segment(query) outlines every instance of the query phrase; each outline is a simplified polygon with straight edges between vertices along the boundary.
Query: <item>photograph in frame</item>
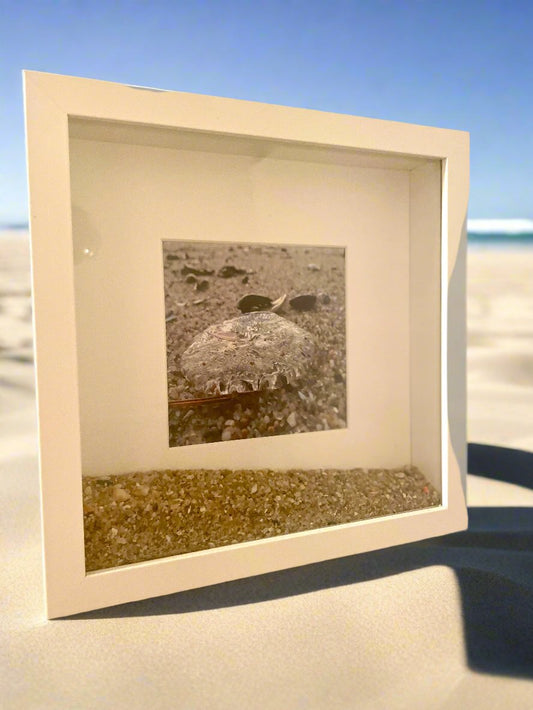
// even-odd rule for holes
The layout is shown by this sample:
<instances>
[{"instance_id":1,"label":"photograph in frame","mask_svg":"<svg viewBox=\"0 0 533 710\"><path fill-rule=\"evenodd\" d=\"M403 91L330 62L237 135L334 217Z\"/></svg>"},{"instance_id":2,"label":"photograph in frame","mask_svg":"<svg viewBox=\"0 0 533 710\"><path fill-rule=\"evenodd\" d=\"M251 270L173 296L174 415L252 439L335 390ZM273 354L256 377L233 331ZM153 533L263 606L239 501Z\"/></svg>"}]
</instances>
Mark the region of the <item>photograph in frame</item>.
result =
<instances>
[{"instance_id":1,"label":"photograph in frame","mask_svg":"<svg viewBox=\"0 0 533 710\"><path fill-rule=\"evenodd\" d=\"M169 446L178 446L268 436L276 436L346 427L345 248L284 245L179 242L163 241L169 400Z\"/></svg>"}]
</instances>

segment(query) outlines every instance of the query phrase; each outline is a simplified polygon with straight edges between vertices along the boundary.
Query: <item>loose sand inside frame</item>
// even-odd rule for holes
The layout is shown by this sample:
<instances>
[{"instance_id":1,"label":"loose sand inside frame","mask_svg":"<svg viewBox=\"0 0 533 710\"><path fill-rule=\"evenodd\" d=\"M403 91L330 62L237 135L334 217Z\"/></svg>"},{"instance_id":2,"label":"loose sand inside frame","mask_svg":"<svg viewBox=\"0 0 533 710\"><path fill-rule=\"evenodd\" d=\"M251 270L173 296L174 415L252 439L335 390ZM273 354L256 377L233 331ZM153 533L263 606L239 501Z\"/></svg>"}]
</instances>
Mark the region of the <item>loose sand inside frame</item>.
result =
<instances>
[{"instance_id":1,"label":"loose sand inside frame","mask_svg":"<svg viewBox=\"0 0 533 710\"><path fill-rule=\"evenodd\" d=\"M309 470L302 471L242 470L210 470L156 471L114 476L84 478L83 485L86 570L91 571L229 545L433 507L442 504L439 494L416 467L406 466L395 469Z\"/></svg>"}]
</instances>

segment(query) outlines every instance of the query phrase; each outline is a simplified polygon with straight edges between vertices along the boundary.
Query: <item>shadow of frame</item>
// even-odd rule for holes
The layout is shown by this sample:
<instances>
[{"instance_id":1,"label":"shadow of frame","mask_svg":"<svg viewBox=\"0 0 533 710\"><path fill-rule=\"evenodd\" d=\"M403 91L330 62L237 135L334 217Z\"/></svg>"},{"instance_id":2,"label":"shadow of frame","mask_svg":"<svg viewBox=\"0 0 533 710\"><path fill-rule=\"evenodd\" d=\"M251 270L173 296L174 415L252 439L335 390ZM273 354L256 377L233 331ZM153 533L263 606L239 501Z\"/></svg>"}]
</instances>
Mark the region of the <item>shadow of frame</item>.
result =
<instances>
[{"instance_id":1,"label":"shadow of frame","mask_svg":"<svg viewBox=\"0 0 533 710\"><path fill-rule=\"evenodd\" d=\"M425 541L303 566L151 599L116 606L80 614L66 619L95 619L191 613L261 602L387 577L430 566L445 565L454 570L461 590L465 646L469 666L475 671L524 678L533 678L533 522L533 507L470 507L469 512L469 529L465 531ZM469 468L479 476L485 461L488 477L494 477L532 487L526 471L533 471L533 453L469 445Z\"/></svg>"}]
</instances>

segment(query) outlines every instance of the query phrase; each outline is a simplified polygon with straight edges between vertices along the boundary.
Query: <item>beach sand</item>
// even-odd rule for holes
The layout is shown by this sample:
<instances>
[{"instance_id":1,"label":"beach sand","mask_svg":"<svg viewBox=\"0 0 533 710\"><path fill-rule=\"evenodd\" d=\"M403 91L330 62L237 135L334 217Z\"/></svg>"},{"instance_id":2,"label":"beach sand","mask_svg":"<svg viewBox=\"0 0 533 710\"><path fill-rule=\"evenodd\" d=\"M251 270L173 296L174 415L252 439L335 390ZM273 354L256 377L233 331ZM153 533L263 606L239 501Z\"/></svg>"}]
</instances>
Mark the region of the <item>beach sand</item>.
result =
<instances>
[{"instance_id":1,"label":"beach sand","mask_svg":"<svg viewBox=\"0 0 533 710\"><path fill-rule=\"evenodd\" d=\"M31 284L30 271L30 253L28 236L26 232L9 231L11 232L0 232L0 361L2 369L2 377L14 377L16 381L19 376L25 377L15 363L31 364L33 359L32 332Z\"/></svg>"},{"instance_id":2,"label":"beach sand","mask_svg":"<svg viewBox=\"0 0 533 710\"><path fill-rule=\"evenodd\" d=\"M2 659L2 699L4 708L54 707L58 709L99 707L160 708L173 706L235 708L355 707L394 710L409 708L525 708L531 705L533 663L531 656L531 554L523 547L531 530L528 506L533 506L533 490L472 475L468 480L470 523L468 532L428 541L124 605L48 623L44 619L35 406L30 344L29 249L24 234L0 235L0 517L5 533L0 538L0 553L4 562L0 582L2 647L10 650ZM469 441L533 448L533 374L532 370L533 252L472 251L469 255L468 307L469 311Z\"/></svg>"},{"instance_id":3,"label":"beach sand","mask_svg":"<svg viewBox=\"0 0 533 710\"><path fill-rule=\"evenodd\" d=\"M468 441L504 446L533 451L533 248L498 249L490 248L472 248L468 254L467 310L468 316L467 365L468 377Z\"/></svg>"},{"instance_id":4,"label":"beach sand","mask_svg":"<svg viewBox=\"0 0 533 710\"><path fill-rule=\"evenodd\" d=\"M35 401L32 332L32 319L29 239L26 232L0 232L0 430L2 434L2 452L7 461L18 469L20 463L19 454L21 448L29 455L36 450L36 431L28 431L27 422L35 419Z\"/></svg>"}]
</instances>

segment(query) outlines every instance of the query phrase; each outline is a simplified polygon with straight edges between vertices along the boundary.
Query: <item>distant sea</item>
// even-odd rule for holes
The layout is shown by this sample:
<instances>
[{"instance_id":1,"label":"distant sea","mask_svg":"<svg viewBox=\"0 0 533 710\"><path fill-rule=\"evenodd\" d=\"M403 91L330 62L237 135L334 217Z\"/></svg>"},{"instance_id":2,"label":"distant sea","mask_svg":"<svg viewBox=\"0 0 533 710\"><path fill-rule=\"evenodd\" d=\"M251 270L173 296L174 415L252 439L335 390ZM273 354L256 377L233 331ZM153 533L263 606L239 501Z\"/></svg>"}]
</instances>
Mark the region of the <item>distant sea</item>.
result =
<instances>
[{"instance_id":1,"label":"distant sea","mask_svg":"<svg viewBox=\"0 0 533 710\"><path fill-rule=\"evenodd\" d=\"M469 219L467 226L469 248L482 249L530 249L533 245L533 219L527 218Z\"/></svg>"},{"instance_id":2,"label":"distant sea","mask_svg":"<svg viewBox=\"0 0 533 710\"><path fill-rule=\"evenodd\" d=\"M512 233L513 232L482 232L468 231L467 237L469 248L482 249L488 248L493 249L528 249L533 248L533 231Z\"/></svg>"}]
</instances>

